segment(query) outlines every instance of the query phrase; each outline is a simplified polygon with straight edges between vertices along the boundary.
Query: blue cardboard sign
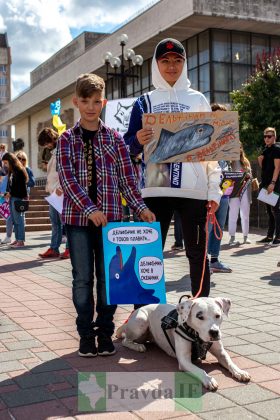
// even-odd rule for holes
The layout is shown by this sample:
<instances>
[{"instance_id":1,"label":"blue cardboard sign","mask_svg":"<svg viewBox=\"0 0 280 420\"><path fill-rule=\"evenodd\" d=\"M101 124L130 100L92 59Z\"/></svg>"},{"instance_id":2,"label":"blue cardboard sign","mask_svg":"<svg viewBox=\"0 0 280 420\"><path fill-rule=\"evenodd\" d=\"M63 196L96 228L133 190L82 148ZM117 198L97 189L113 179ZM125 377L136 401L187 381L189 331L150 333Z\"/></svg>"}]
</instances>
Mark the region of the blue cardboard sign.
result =
<instances>
[{"instance_id":1,"label":"blue cardboard sign","mask_svg":"<svg viewBox=\"0 0 280 420\"><path fill-rule=\"evenodd\" d=\"M165 285L163 259L161 232L159 222L148 223L142 222L110 222L103 229L103 236L104 258L106 282L106 295L108 304L137 304L166 303Z\"/></svg>"}]
</instances>

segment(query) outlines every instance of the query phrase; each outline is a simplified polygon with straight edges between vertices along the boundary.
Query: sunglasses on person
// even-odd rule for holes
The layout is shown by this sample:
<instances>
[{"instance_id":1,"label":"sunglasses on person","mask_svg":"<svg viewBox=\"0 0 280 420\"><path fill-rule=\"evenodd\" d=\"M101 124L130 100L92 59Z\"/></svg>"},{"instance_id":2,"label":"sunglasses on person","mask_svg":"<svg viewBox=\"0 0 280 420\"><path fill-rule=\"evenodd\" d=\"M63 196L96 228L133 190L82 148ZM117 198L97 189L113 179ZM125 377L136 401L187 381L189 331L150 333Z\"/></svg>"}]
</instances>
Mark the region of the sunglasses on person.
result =
<instances>
[{"instance_id":1,"label":"sunglasses on person","mask_svg":"<svg viewBox=\"0 0 280 420\"><path fill-rule=\"evenodd\" d=\"M26 162L26 159L21 157L18 157L18 160L25 162Z\"/></svg>"},{"instance_id":2,"label":"sunglasses on person","mask_svg":"<svg viewBox=\"0 0 280 420\"><path fill-rule=\"evenodd\" d=\"M269 138L269 139L273 137L274 137L273 133L272 135L264 135L264 138Z\"/></svg>"}]
</instances>

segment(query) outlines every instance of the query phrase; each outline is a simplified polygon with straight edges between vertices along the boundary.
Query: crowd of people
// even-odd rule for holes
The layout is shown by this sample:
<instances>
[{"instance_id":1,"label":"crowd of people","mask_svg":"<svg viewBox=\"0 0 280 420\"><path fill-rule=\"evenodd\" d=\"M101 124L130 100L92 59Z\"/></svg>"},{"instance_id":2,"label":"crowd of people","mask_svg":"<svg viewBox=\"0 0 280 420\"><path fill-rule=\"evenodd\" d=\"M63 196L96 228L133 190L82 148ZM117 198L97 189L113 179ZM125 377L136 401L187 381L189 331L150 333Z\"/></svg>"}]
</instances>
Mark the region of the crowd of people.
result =
<instances>
[{"instance_id":1,"label":"crowd of people","mask_svg":"<svg viewBox=\"0 0 280 420\"><path fill-rule=\"evenodd\" d=\"M186 51L178 40L168 38L159 42L155 49L152 61L152 82L155 89L139 97L134 104L127 133L122 137L114 130L104 124L100 117L103 108L106 104L104 80L95 74L82 74L77 78L73 101L80 114L79 121L60 136L52 128L45 128L39 135L38 144L52 152L47 167L46 192L64 196L62 215L50 204L50 217L52 228L50 248L39 254L39 258L71 258L73 277L73 302L77 313L76 324L80 338L79 355L83 357L107 356L116 353L113 341L115 305L107 305L106 300L102 234L102 227L111 221L118 222L124 221L123 206L124 199L128 209L132 210L135 220L150 222L160 221L163 249L173 215L175 219L175 243L172 248L174 252L185 249L190 268L192 296L209 296L211 271L229 273L233 270L221 261L220 252L222 235L228 214L229 246L237 246L236 234L237 222L240 213L244 244L250 244L249 231L249 221L251 197L252 169L241 143L239 161L209 161L176 163L176 171L180 180L175 189L172 181L175 171L173 164L157 164L144 160L145 146L153 140L154 132L153 127L142 127L143 113L227 111L226 106L214 103L211 107L203 94L191 88L187 73ZM9 245L14 248L23 247L25 242L24 215L15 209L14 201L28 197L34 182L32 171L28 168L26 155L22 150L16 155L5 150L1 154L1 176L7 180L4 195L9 201L11 216L7 224L7 243L11 241L11 231L15 233L15 241ZM269 192L279 192L280 150L276 144L276 130L268 126L264 131L265 148L258 160L262 169L261 184ZM279 203L274 207L267 205L269 224L267 235L260 243L280 244L280 210ZM226 194L220 186L227 173L242 173L240 187L234 195ZM205 229L207 217L216 215L220 228L218 236L216 229ZM66 250L60 255L63 228L67 237ZM93 292L95 274L96 279L97 301L95 306ZM135 161L139 170L135 172ZM207 248L210 261L205 254Z\"/></svg>"}]
</instances>

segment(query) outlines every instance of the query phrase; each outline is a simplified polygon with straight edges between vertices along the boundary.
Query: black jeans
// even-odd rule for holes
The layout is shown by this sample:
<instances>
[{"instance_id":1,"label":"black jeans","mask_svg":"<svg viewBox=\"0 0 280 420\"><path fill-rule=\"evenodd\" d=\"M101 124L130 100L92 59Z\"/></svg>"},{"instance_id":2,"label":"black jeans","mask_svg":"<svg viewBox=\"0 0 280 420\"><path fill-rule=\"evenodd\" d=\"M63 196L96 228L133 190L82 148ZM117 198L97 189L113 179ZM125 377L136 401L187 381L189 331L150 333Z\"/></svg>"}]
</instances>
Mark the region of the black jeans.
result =
<instances>
[{"instance_id":1,"label":"black jeans","mask_svg":"<svg viewBox=\"0 0 280 420\"><path fill-rule=\"evenodd\" d=\"M267 235L267 237L272 238L274 237L278 239L280 238L280 198L277 203L274 207L267 204L266 205L266 210L268 215L269 221Z\"/></svg>"},{"instance_id":2,"label":"black jeans","mask_svg":"<svg viewBox=\"0 0 280 420\"><path fill-rule=\"evenodd\" d=\"M199 200L187 198L161 197L151 197L143 199L147 206L156 215L156 220L160 222L162 235L162 244L164 249L167 234L174 211L177 211L180 216L186 252L187 257L189 261L192 292L193 296L198 292L200 286L200 282L202 274L206 243L206 236L205 229L207 210L206 206L207 200ZM200 296L209 297L210 287L210 277L209 262L207 257L205 268L202 290Z\"/></svg>"},{"instance_id":3,"label":"black jeans","mask_svg":"<svg viewBox=\"0 0 280 420\"><path fill-rule=\"evenodd\" d=\"M78 334L82 337L92 335L95 327L97 328L96 334L103 333L109 336L113 336L114 328L113 318L117 307L116 305L107 305L106 298L105 275L103 251L102 228L92 225L88 227L71 225L65 224L70 253L72 267L73 281L72 286L73 301L77 314L76 322ZM93 293L94 279L94 265L95 267L95 273L97 281L96 286L97 302L96 307L97 317L95 323L93 323L94 311L94 297Z\"/></svg>"}]
</instances>

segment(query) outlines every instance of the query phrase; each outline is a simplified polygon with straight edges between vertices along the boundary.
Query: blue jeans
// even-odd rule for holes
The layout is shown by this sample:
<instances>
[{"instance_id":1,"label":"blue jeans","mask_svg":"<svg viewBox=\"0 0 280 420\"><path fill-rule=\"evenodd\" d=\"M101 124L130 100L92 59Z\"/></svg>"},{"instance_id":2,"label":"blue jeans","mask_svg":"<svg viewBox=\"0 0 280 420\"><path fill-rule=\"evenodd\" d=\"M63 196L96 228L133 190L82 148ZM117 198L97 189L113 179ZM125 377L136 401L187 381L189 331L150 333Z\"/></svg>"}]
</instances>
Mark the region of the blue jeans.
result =
<instances>
[{"instance_id":1,"label":"blue jeans","mask_svg":"<svg viewBox=\"0 0 280 420\"><path fill-rule=\"evenodd\" d=\"M57 252L59 252L59 248L61 244L62 240L62 224L60 214L54 207L50 205L49 208L49 214L51 222L52 227L51 242L50 247Z\"/></svg>"},{"instance_id":2,"label":"blue jeans","mask_svg":"<svg viewBox=\"0 0 280 420\"><path fill-rule=\"evenodd\" d=\"M6 221L6 236L9 238L11 238L13 230L13 225L12 216L10 215Z\"/></svg>"},{"instance_id":3,"label":"blue jeans","mask_svg":"<svg viewBox=\"0 0 280 420\"><path fill-rule=\"evenodd\" d=\"M214 229L212 229L212 224L209 223L209 228L208 226L209 231L208 246L208 254L212 255L211 256L211 257L218 258L219 256L221 244L221 239L216 238L214 231ZM216 218L219 225L222 231L223 231L225 224L227 216L229 205L229 199L227 198L222 198L220 201L220 205L216 213Z\"/></svg>"},{"instance_id":4,"label":"blue jeans","mask_svg":"<svg viewBox=\"0 0 280 420\"><path fill-rule=\"evenodd\" d=\"M113 336L114 328L113 318L117 307L116 305L107 305L106 298L105 271L104 266L102 228L91 225L87 227L70 225L65 224L70 253L72 268L73 279L72 286L72 293L73 301L77 314L76 322L78 334L82 337L92 335L95 327L97 335L103 333L109 336ZM94 297L93 293L94 281L94 272L97 280L96 285L96 292L97 298L96 309L97 315L95 323L93 322L94 312Z\"/></svg>"},{"instance_id":5,"label":"blue jeans","mask_svg":"<svg viewBox=\"0 0 280 420\"><path fill-rule=\"evenodd\" d=\"M11 197L10 200L10 208L12 224L14 225L15 239L15 240L20 241L25 241L25 217L24 213L19 213L21 212L16 211L15 207L14 202L22 199L15 197Z\"/></svg>"}]
</instances>

